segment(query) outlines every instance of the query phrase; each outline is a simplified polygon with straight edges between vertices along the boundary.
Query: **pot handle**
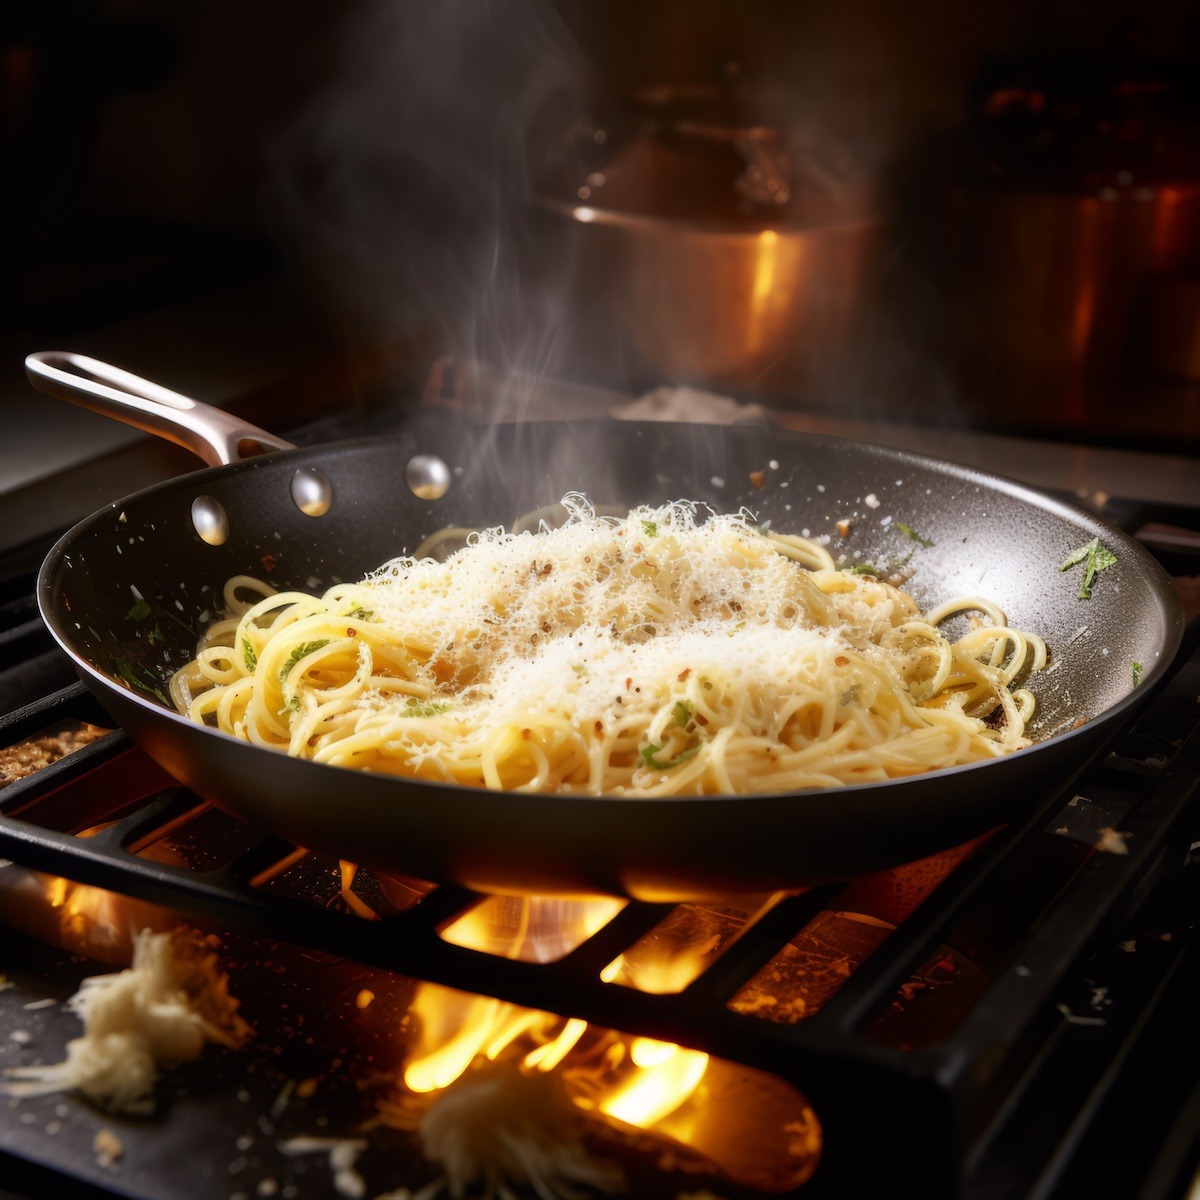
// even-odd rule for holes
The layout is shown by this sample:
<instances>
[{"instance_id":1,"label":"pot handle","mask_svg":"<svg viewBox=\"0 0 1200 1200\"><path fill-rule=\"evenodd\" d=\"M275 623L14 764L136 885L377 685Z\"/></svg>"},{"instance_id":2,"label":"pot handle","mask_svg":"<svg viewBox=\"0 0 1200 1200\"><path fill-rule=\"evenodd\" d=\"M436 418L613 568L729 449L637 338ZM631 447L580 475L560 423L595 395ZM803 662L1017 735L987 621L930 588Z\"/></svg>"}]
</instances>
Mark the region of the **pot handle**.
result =
<instances>
[{"instance_id":1,"label":"pot handle","mask_svg":"<svg viewBox=\"0 0 1200 1200\"><path fill-rule=\"evenodd\" d=\"M291 444L221 409L191 399L122 369L82 354L62 351L45 351L29 354L24 362L30 382L40 391L105 416L109 416L151 434L165 438L194 452L210 466L229 465L268 451L294 448Z\"/></svg>"}]
</instances>

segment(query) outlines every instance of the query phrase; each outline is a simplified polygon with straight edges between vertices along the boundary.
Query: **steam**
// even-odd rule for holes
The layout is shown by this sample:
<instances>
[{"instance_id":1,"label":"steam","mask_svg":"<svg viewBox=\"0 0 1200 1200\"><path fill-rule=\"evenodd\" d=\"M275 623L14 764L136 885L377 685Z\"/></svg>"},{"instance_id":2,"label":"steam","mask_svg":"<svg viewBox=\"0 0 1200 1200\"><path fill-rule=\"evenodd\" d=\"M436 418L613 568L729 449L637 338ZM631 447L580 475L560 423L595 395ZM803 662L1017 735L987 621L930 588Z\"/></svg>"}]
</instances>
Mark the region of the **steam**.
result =
<instances>
[{"instance_id":1,"label":"steam","mask_svg":"<svg viewBox=\"0 0 1200 1200\"><path fill-rule=\"evenodd\" d=\"M274 148L274 181L263 195L267 218L281 245L342 326L349 348L373 357L416 336L423 359L450 359L507 418L523 414L534 399L545 416L547 379L610 389L606 400L684 383L742 399L868 418L895 416L917 395L926 406L951 391L936 365L914 349L910 312L931 309L897 267L902 258L870 233L890 164L913 130L899 81L904 52L891 45L899 15L875 25L854 7L836 16L792 9L770 37L744 14L698 37L710 53L753 33L746 70L735 61L688 61L672 75L670 24L632 8L613 18L629 61L617 69L613 47L586 55L551 0L359 0L348 18L333 81ZM738 142L747 169L732 191L760 206L763 227L846 225L845 241L822 239L813 251L763 250L755 278L733 284L720 258L700 266L691 244L587 235L564 213L579 205L654 216L713 219L692 195L664 197L664 161L620 135L637 125L627 101L644 81L679 78L711 84L731 98L740 116L780 131L779 140ZM537 203L544 187L560 202L556 214Z\"/></svg>"},{"instance_id":2,"label":"steam","mask_svg":"<svg viewBox=\"0 0 1200 1200\"><path fill-rule=\"evenodd\" d=\"M346 33L336 80L278 144L275 155L276 179L264 195L267 214L281 243L334 311L351 346L374 347L416 330L458 362L487 361L503 380L553 369L565 318L561 297L571 266L560 259L547 266L531 200L540 164L569 140L585 101L588 73L576 45L552 8L539 0L439 0L435 4L372 0L360 6Z\"/></svg>"}]
</instances>

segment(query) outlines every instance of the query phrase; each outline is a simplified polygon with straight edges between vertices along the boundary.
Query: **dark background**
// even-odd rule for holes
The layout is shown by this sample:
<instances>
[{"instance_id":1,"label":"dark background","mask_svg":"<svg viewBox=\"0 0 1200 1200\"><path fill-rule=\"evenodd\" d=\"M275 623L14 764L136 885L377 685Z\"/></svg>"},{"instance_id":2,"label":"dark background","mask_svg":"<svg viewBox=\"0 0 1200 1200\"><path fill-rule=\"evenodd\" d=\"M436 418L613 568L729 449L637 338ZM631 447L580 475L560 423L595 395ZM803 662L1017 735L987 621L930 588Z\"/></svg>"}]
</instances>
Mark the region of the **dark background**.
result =
<instances>
[{"instance_id":1,"label":"dark background","mask_svg":"<svg viewBox=\"0 0 1200 1200\"><path fill-rule=\"evenodd\" d=\"M866 339L874 370L836 381L846 396L872 394L865 415L928 418L930 406L955 409L957 420L986 425L1021 387L1020 375L960 375L945 342L961 311L964 279L929 271L940 237L935 203L947 179L978 168L980 147L999 127L1035 187L1100 188L1129 160L1153 186L1199 178L1193 76L1200 74L1200 6L1183 0L958 4L945 0L822 3L610 0L540 4L525 0L252 0L48 0L4 9L0 22L0 131L3 160L0 296L0 408L13 434L1 463L10 482L118 436L33 399L20 369L25 352L53 347L85 349L215 403L305 379L336 406L407 402L424 369L440 352L483 355L566 376L593 370L572 361L563 294L530 282L522 254L535 237L522 211L545 155L581 126L619 114L622 100L646 85L726 83L732 78L853 166L889 232L878 265L885 305ZM1144 445L1173 449L1200 424L1195 380L1159 377L1149 393L1140 383L1069 419L1071 436L1125 442L1130 430L1111 415L1130 404L1143 410ZM1015 88L1015 125L979 126L989 94ZM1063 433L1052 402L1023 410L1021 432ZM636 391L654 380L618 376L603 382ZM772 401L802 408L807 397L795 390ZM1187 261L1185 284L1200 280L1200 261ZM1057 119L1052 149L1037 141Z\"/></svg>"}]
</instances>

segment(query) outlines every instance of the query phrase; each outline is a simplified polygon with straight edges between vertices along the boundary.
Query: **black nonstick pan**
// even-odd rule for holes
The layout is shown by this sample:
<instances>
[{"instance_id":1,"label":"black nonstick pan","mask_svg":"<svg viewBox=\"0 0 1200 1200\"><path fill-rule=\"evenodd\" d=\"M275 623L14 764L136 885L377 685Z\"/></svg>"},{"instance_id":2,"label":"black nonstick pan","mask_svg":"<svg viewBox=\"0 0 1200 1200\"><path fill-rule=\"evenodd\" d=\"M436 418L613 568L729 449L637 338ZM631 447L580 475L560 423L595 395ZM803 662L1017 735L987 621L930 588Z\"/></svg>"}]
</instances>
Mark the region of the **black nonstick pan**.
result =
<instances>
[{"instance_id":1,"label":"black nonstick pan","mask_svg":"<svg viewBox=\"0 0 1200 1200\"><path fill-rule=\"evenodd\" d=\"M60 539L42 566L37 592L45 622L104 706L158 762L196 792L264 831L379 870L491 891L560 894L608 893L674 899L792 888L907 862L1029 815L1047 791L1067 778L1154 688L1179 646L1184 619L1169 578L1133 539L1078 508L985 472L887 448L760 427L595 421L488 426L425 414L397 435L297 450L254 428L94 360L56 352L31 356L26 365L36 387L173 438L217 465L141 491L88 517ZM1002 606L1012 624L1045 637L1052 666L1029 680L1039 705L1032 748L993 761L890 782L799 793L653 799L503 793L372 774L292 759L190 723L165 704L166 678L194 655L199 628L213 616L228 577L255 574L282 588L318 589L360 577L443 527L504 525L573 491L618 508L688 498L727 512L746 505L776 530L831 537L831 550L853 562L907 562L908 588L925 607L959 595L984 594ZM1095 579L1090 599L1079 598L1081 567L1060 570L1070 553L1096 537L1118 560ZM834 530L843 518L853 522L844 540Z\"/></svg>"}]
</instances>

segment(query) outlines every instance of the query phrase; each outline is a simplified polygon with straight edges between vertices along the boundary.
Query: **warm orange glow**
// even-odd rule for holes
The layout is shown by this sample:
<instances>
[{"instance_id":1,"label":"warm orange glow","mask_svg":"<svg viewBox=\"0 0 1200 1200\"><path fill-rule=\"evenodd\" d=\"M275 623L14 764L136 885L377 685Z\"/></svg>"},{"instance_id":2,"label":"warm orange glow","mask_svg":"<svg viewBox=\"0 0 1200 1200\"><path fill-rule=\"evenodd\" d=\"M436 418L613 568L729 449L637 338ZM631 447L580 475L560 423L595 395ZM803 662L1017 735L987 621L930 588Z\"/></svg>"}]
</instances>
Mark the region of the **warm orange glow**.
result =
<instances>
[{"instance_id":1,"label":"warm orange glow","mask_svg":"<svg viewBox=\"0 0 1200 1200\"><path fill-rule=\"evenodd\" d=\"M672 1044L645 1038L635 1038L630 1045L630 1060L639 1067L648 1069L656 1067L669 1060L675 1048Z\"/></svg>"},{"instance_id":2,"label":"warm orange glow","mask_svg":"<svg viewBox=\"0 0 1200 1200\"><path fill-rule=\"evenodd\" d=\"M625 906L625 901L613 898L575 900L535 897L494 896L483 900L441 931L442 939L453 944L520 961L545 962L558 960L594 935Z\"/></svg>"},{"instance_id":3,"label":"warm orange glow","mask_svg":"<svg viewBox=\"0 0 1200 1200\"><path fill-rule=\"evenodd\" d=\"M586 1024L422 983L411 1010L417 1018L418 1034L405 1062L404 1083L411 1092L428 1093L447 1088L479 1059L495 1060L516 1053L525 1070L546 1071L561 1067L570 1081L580 1055L588 1059L588 1087L573 1094L578 1105L625 1124L647 1130L671 1116L671 1139L685 1139L695 1120L682 1114L696 1107L695 1098L709 1070L710 1056L663 1041L590 1033ZM603 969L602 980L656 994L678 993L694 980L748 928L782 898L776 894L706 905L678 904L658 926ZM500 956L528 961L549 961L570 952L613 918L625 902L609 899L571 901L546 898L493 896L482 901L443 930L442 938L454 944ZM597 1036L606 1047L595 1063Z\"/></svg>"},{"instance_id":4,"label":"warm orange glow","mask_svg":"<svg viewBox=\"0 0 1200 1200\"><path fill-rule=\"evenodd\" d=\"M502 1020L508 1006L497 1000L460 996L462 1022L456 1033L445 1029L448 1005L445 990L426 985L419 989L411 1011L422 1020L422 1033L416 1050L404 1069L404 1084L411 1092L422 1093L446 1088L462 1075L476 1056L483 1052L484 1046Z\"/></svg>"},{"instance_id":5,"label":"warm orange glow","mask_svg":"<svg viewBox=\"0 0 1200 1200\"><path fill-rule=\"evenodd\" d=\"M71 884L64 878L60 877L54 877L47 880L46 897L49 904L54 908L64 907Z\"/></svg>"},{"instance_id":6,"label":"warm orange glow","mask_svg":"<svg viewBox=\"0 0 1200 1200\"><path fill-rule=\"evenodd\" d=\"M342 860L339 864L339 868L341 887L341 895L348 908L356 915L365 919L378 919L378 914L357 895L352 889L359 868L355 864Z\"/></svg>"},{"instance_id":7,"label":"warm orange glow","mask_svg":"<svg viewBox=\"0 0 1200 1200\"><path fill-rule=\"evenodd\" d=\"M698 1171L703 1163L736 1181L768 1192L793 1189L811 1175L820 1156L822 1139L820 1120L794 1088L769 1076L671 1043L590 1027L584 1022L422 983L409 1010L416 1024L405 1023L403 1083L410 1101L386 1102L378 1110L386 1123L414 1129L423 1111L454 1094L458 1080L467 1083L486 1061L516 1064L522 1072L557 1072L573 1105L600 1122L622 1130L633 1128L652 1133L673 1154L692 1154Z\"/></svg>"},{"instance_id":8,"label":"warm orange glow","mask_svg":"<svg viewBox=\"0 0 1200 1200\"><path fill-rule=\"evenodd\" d=\"M395 1027L390 992L372 979L348 986L345 997L365 1030L394 1030L403 1092L390 1110L385 1100L378 1109L382 1122L409 1130L442 1099L441 1093L486 1063L499 1061L527 1075L556 1072L566 1098L593 1122L596 1136L614 1138L623 1146L634 1128L653 1135L639 1146L661 1145L664 1154L696 1171L715 1171L738 1184L773 1193L794 1189L811 1175L821 1154L822 1134L816 1115L794 1087L763 1073L667 1042L589 1026L586 1022L414 980L404 996L405 1018ZM164 910L158 919L138 911L141 902L62 879L26 874L40 904L31 905L14 895L12 904L27 914L36 907L62 943L93 953L103 925L118 941L124 932L176 919ZM675 922L669 917L636 956L613 965L630 987L676 976L679 962L707 956L730 941L730 913L760 911L760 901L722 907L689 905ZM498 954L496 923L511 925L517 946L538 926L551 923L552 906L538 914L536 905L495 904L482 924L485 942ZM557 902L578 926L597 929L621 904L610 900L589 912L585 902ZM693 936L700 929L710 930L701 948L680 950L674 939ZM561 943L542 928L534 940L540 952ZM313 1095L320 1081L308 1078L294 1087L297 1097ZM0 918L8 901L0 890Z\"/></svg>"},{"instance_id":9,"label":"warm orange glow","mask_svg":"<svg viewBox=\"0 0 1200 1200\"><path fill-rule=\"evenodd\" d=\"M60 877L46 875L11 865L4 870L0 893L0 926L11 926L34 938L100 961L127 965L132 955L132 935L144 927L160 932L179 924L177 916L143 901Z\"/></svg>"},{"instance_id":10,"label":"warm orange glow","mask_svg":"<svg viewBox=\"0 0 1200 1200\"><path fill-rule=\"evenodd\" d=\"M525 1066L542 1071L549 1071L557 1067L577 1044L587 1029L587 1022L576 1018L572 1018L566 1021L560 1034L553 1040L537 1047L524 1057Z\"/></svg>"},{"instance_id":11,"label":"warm orange glow","mask_svg":"<svg viewBox=\"0 0 1200 1200\"><path fill-rule=\"evenodd\" d=\"M683 904L676 906L662 922L604 968L600 977L606 982L615 983L653 994L672 994L680 992L696 979L748 929L783 898L783 892L728 900L715 904Z\"/></svg>"},{"instance_id":12,"label":"warm orange glow","mask_svg":"<svg viewBox=\"0 0 1200 1200\"><path fill-rule=\"evenodd\" d=\"M60 911L61 937L64 944L85 947L98 940L119 937L127 926L126 903L119 894L56 877L48 882L47 897L52 907Z\"/></svg>"},{"instance_id":13,"label":"warm orange glow","mask_svg":"<svg viewBox=\"0 0 1200 1200\"><path fill-rule=\"evenodd\" d=\"M779 264L779 236L774 230L763 230L758 236L754 260L747 328L749 348L757 352L766 344L769 315L772 309Z\"/></svg>"},{"instance_id":14,"label":"warm orange glow","mask_svg":"<svg viewBox=\"0 0 1200 1200\"><path fill-rule=\"evenodd\" d=\"M627 1124L648 1129L677 1109L689 1099L705 1075L709 1060L708 1055L669 1044L636 1038L630 1046L630 1058L641 1069L601 1101L599 1107L602 1112Z\"/></svg>"}]
</instances>

